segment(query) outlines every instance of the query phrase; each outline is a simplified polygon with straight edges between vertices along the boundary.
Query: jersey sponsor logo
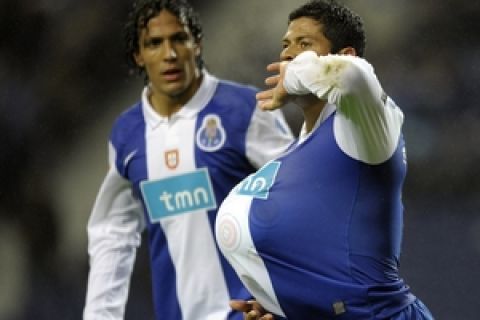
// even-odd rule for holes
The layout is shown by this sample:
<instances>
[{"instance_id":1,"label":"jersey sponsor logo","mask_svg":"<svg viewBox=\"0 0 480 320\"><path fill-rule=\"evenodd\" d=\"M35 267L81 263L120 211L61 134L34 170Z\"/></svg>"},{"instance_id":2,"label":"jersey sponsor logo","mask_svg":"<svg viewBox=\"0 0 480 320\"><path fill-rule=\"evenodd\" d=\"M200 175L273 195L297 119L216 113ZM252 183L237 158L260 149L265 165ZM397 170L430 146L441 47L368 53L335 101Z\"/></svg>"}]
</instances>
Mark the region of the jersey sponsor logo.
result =
<instances>
[{"instance_id":1,"label":"jersey sponsor logo","mask_svg":"<svg viewBox=\"0 0 480 320\"><path fill-rule=\"evenodd\" d=\"M174 149L176 150L170 150L166 151L164 155L165 157L165 163L167 167L168 168L173 170L173 169L177 168L177 167L179 163L179 153L178 149Z\"/></svg>"},{"instance_id":2,"label":"jersey sponsor logo","mask_svg":"<svg viewBox=\"0 0 480 320\"><path fill-rule=\"evenodd\" d=\"M270 188L273 186L278 171L281 164L281 162L277 161L271 161L265 165L255 173L250 175L241 182L235 189L237 194L251 196L255 198L262 199L267 199L268 197Z\"/></svg>"},{"instance_id":3,"label":"jersey sponsor logo","mask_svg":"<svg viewBox=\"0 0 480 320\"><path fill-rule=\"evenodd\" d=\"M189 213L200 210L208 210L217 208L216 202L207 168L202 168L195 171L183 174L152 181L144 181L140 183L140 187L151 222L157 222L166 217L182 214Z\"/></svg>"},{"instance_id":4,"label":"jersey sponsor logo","mask_svg":"<svg viewBox=\"0 0 480 320\"><path fill-rule=\"evenodd\" d=\"M210 114L205 116L199 129L196 134L196 142L198 147L204 151L211 152L219 150L223 145L226 139L226 133L222 125L220 117L214 114Z\"/></svg>"}]
</instances>

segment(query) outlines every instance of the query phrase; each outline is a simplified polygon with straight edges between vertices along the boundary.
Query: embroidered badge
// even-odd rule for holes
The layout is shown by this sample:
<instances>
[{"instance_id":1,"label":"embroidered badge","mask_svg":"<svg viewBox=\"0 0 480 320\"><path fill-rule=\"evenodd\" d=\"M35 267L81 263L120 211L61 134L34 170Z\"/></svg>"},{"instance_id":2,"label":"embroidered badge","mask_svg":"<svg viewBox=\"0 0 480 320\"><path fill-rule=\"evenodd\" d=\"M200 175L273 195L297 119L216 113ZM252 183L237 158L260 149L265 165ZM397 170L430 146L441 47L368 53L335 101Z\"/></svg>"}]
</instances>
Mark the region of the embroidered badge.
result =
<instances>
[{"instance_id":1,"label":"embroidered badge","mask_svg":"<svg viewBox=\"0 0 480 320\"><path fill-rule=\"evenodd\" d=\"M175 150L170 150L166 151L164 155L165 159L165 163L168 168L173 170L173 169L177 168L177 167L179 163L179 153L178 149L173 149Z\"/></svg>"},{"instance_id":2,"label":"embroidered badge","mask_svg":"<svg viewBox=\"0 0 480 320\"><path fill-rule=\"evenodd\" d=\"M204 151L211 152L219 150L223 145L226 139L226 133L222 125L221 120L219 116L212 114L208 114L210 115L205 116L201 126L197 132L196 137L196 142L198 147Z\"/></svg>"}]
</instances>

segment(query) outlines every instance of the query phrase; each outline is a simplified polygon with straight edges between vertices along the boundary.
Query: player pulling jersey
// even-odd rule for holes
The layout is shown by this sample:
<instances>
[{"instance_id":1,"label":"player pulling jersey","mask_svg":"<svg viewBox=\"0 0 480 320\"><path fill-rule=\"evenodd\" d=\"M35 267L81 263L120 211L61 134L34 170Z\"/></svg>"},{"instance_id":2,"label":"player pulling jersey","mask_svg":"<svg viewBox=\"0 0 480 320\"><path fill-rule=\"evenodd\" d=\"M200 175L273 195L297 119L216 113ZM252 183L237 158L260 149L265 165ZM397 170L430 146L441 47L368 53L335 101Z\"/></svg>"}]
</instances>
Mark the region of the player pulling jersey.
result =
<instances>
[{"instance_id":1,"label":"player pulling jersey","mask_svg":"<svg viewBox=\"0 0 480 320\"><path fill-rule=\"evenodd\" d=\"M236 186L221 205L216 224L216 237L222 251L245 285L263 307L277 315L293 319L387 319L410 308L428 314L398 274L403 218L401 192L406 170L404 142L401 133L403 114L393 101L385 96L370 64L358 57L334 55L319 57L314 52L304 52L296 57L287 67L284 83L285 89L292 94L312 93L329 102L323 109L315 126L309 134L302 132L301 141L286 154L270 162Z\"/></svg>"},{"instance_id":2,"label":"player pulling jersey","mask_svg":"<svg viewBox=\"0 0 480 320\"><path fill-rule=\"evenodd\" d=\"M217 206L231 189L244 177L285 149L292 141L292 136L282 116L265 113L256 109L255 91L251 88L219 80L205 72L200 88L190 101L169 119L155 113L148 100L148 87L144 90L142 101L123 113L116 122L111 135L110 161L111 167L98 195L88 226L91 263L85 318L92 319L122 319L136 250L140 243L140 234L144 228L148 228L153 288L154 305L158 319L179 320L204 320L234 319L228 304L231 297L249 297L232 269L218 252L213 235L213 227ZM236 319L242 318L238 312Z\"/></svg>"}]
</instances>

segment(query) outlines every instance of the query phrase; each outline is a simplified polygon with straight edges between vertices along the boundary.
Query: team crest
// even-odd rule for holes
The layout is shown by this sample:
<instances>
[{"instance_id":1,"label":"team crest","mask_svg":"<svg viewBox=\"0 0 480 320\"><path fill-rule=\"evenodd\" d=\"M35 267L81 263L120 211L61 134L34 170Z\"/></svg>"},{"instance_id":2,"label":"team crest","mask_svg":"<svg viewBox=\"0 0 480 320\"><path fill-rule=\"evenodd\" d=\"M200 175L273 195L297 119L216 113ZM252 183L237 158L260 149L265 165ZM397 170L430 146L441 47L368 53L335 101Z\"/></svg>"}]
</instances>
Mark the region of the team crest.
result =
<instances>
[{"instance_id":1,"label":"team crest","mask_svg":"<svg viewBox=\"0 0 480 320\"><path fill-rule=\"evenodd\" d=\"M165 161L166 165L168 168L173 170L173 169L177 168L177 167L179 163L179 153L178 149L173 149L175 150L170 150L166 151L164 155L165 157Z\"/></svg>"},{"instance_id":2,"label":"team crest","mask_svg":"<svg viewBox=\"0 0 480 320\"><path fill-rule=\"evenodd\" d=\"M208 114L210 115L205 116L201 126L197 132L196 137L196 142L198 147L203 150L209 152L215 151L220 149L223 145L226 139L226 134L221 122L221 120L219 116L212 114Z\"/></svg>"}]
</instances>

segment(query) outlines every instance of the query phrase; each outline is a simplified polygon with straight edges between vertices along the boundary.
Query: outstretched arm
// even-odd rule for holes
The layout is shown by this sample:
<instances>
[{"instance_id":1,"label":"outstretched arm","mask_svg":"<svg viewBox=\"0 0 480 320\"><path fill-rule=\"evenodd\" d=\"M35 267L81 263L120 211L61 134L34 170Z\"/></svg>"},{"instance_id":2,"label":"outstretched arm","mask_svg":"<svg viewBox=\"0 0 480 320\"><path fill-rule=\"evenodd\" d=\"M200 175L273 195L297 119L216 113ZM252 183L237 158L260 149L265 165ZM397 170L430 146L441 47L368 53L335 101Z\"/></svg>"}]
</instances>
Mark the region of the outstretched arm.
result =
<instances>
[{"instance_id":1,"label":"outstretched arm","mask_svg":"<svg viewBox=\"0 0 480 320\"><path fill-rule=\"evenodd\" d=\"M257 94L262 107L267 110L279 108L294 96L304 96L312 93L316 98L336 105L337 112L334 125L335 137L340 148L347 154L353 158L369 164L376 164L381 163L389 158L397 147L403 122L403 114L393 101L386 96L374 72L373 68L365 59L348 55L336 55L318 56L314 51L305 51L297 56L289 63L277 63L269 66L269 70L278 72L277 75L267 78L266 83L275 87Z\"/></svg>"}]
</instances>

